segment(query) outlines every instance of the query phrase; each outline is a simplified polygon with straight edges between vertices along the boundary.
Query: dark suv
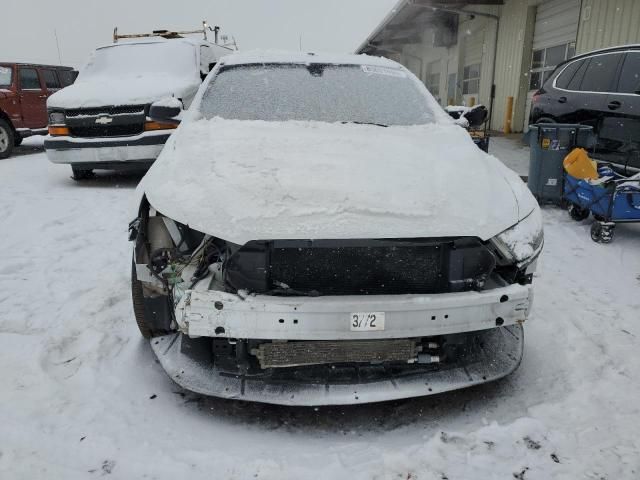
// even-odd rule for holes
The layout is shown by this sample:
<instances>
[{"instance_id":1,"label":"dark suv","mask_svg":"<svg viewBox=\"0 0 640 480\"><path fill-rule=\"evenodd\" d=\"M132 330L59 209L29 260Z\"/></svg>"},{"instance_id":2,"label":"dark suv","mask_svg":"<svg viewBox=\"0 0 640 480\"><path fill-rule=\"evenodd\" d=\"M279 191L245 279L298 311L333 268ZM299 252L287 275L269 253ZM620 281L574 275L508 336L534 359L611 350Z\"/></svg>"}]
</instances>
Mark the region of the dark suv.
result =
<instances>
[{"instance_id":1,"label":"dark suv","mask_svg":"<svg viewBox=\"0 0 640 480\"><path fill-rule=\"evenodd\" d=\"M48 121L46 103L48 97L59 90L73 83L78 73L70 67L55 66L8 62L0 62L0 159L9 157L14 146L20 145L23 138L38 134L46 135Z\"/></svg>"},{"instance_id":2,"label":"dark suv","mask_svg":"<svg viewBox=\"0 0 640 480\"><path fill-rule=\"evenodd\" d=\"M593 157L613 163L615 168L628 174L640 172L640 45L629 45L590 52L573 58L559 65L543 86L533 95L530 123L556 122L561 123L575 123L591 125L598 136L598 141Z\"/></svg>"}]
</instances>

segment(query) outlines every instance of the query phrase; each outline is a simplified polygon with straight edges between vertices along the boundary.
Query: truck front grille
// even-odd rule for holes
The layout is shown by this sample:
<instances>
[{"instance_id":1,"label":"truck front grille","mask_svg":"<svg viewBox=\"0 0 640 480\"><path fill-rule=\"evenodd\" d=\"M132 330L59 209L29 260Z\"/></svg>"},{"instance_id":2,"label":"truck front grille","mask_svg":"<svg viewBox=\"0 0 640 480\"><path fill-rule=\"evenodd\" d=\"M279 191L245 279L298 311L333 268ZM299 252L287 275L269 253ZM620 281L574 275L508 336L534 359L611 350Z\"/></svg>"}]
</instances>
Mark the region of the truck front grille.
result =
<instances>
[{"instance_id":1,"label":"truck front grille","mask_svg":"<svg viewBox=\"0 0 640 480\"><path fill-rule=\"evenodd\" d=\"M390 340L325 341L298 341L262 343L253 353L258 359L262 369L337 363L371 363L394 362L410 363L416 360L419 351L416 340L411 339L394 339Z\"/></svg>"},{"instance_id":2,"label":"truck front grille","mask_svg":"<svg viewBox=\"0 0 640 480\"><path fill-rule=\"evenodd\" d=\"M112 116L117 115L141 115L145 114L146 105L124 105L122 106L107 106L90 108L68 109L65 112L66 117L84 117L91 116L96 117L102 115L108 115Z\"/></svg>"},{"instance_id":3,"label":"truck front grille","mask_svg":"<svg viewBox=\"0 0 640 480\"><path fill-rule=\"evenodd\" d=\"M86 137L84 138L98 137L133 136L142 133L144 130L144 123L138 123L134 124L111 125L103 126L78 126L70 127L70 135L76 137Z\"/></svg>"}]
</instances>

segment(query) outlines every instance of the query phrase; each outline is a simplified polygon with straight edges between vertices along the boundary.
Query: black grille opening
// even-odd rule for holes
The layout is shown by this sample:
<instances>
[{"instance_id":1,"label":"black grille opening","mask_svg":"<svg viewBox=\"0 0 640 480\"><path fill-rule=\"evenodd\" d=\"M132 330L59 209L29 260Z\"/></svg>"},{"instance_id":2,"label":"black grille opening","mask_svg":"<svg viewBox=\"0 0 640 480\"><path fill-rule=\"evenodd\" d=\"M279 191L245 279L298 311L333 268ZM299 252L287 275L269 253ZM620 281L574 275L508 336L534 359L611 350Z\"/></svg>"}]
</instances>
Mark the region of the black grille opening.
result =
<instances>
[{"instance_id":1,"label":"black grille opening","mask_svg":"<svg viewBox=\"0 0 640 480\"><path fill-rule=\"evenodd\" d=\"M134 114L144 114L146 110L146 105L141 105L106 106L101 107L74 109L67 109L65 112L66 117L90 116L111 115Z\"/></svg>"},{"instance_id":2,"label":"black grille opening","mask_svg":"<svg viewBox=\"0 0 640 480\"><path fill-rule=\"evenodd\" d=\"M144 131L144 123L137 123L135 124L114 125L98 126L78 126L70 127L70 135L76 137L100 137L123 136L130 136L139 134Z\"/></svg>"},{"instance_id":3,"label":"black grille opening","mask_svg":"<svg viewBox=\"0 0 640 480\"><path fill-rule=\"evenodd\" d=\"M333 240L285 240L248 242L229 259L225 268L225 280L232 290L244 289L251 292L279 295L354 295L411 294L439 293L480 289L496 265L494 256L477 238L457 239Z\"/></svg>"}]
</instances>

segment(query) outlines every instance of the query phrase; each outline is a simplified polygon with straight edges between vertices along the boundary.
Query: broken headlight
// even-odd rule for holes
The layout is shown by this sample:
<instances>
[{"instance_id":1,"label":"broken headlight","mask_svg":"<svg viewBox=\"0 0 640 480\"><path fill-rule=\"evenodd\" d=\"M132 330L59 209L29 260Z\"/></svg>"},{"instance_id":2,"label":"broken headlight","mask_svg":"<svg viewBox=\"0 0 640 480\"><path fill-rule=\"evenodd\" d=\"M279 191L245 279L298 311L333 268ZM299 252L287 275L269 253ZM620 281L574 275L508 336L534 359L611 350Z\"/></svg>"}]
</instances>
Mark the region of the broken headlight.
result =
<instances>
[{"instance_id":1,"label":"broken headlight","mask_svg":"<svg viewBox=\"0 0 640 480\"><path fill-rule=\"evenodd\" d=\"M495 237L491 241L502 256L507 260L520 266L528 264L535 260L542 249L544 237L541 212L539 208L535 208L529 215L512 227L506 230Z\"/></svg>"}]
</instances>

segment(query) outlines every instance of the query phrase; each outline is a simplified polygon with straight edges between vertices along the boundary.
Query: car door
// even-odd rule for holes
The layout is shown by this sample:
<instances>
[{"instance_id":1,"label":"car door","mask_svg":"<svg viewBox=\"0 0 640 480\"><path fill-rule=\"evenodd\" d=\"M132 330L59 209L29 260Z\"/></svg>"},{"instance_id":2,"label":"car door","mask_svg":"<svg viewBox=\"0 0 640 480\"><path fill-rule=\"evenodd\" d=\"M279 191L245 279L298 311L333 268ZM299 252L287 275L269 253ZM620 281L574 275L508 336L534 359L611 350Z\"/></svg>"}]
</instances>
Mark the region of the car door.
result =
<instances>
[{"instance_id":1,"label":"car door","mask_svg":"<svg viewBox=\"0 0 640 480\"><path fill-rule=\"evenodd\" d=\"M620 74L613 92L607 96L607 113L603 120L602 137L608 144L609 149L613 151L619 158L617 162L631 168L627 173L635 173L640 170L640 50L636 51L630 51L625 54L620 70Z\"/></svg>"},{"instance_id":2,"label":"car door","mask_svg":"<svg viewBox=\"0 0 640 480\"><path fill-rule=\"evenodd\" d=\"M46 91L43 87L37 69L33 67L20 66L18 69L18 89L24 122L24 127L34 129L41 128L45 128L47 125L46 100L47 96Z\"/></svg>"},{"instance_id":3,"label":"car door","mask_svg":"<svg viewBox=\"0 0 640 480\"><path fill-rule=\"evenodd\" d=\"M577 114L577 123L593 126L595 132L598 136L598 142L595 148L595 156L603 160L616 161L612 157L615 153L616 149L612 147L610 140L611 134L611 125L609 120L608 97L617 81L618 70L624 56L623 52L610 52L591 56L582 76L574 101L579 107Z\"/></svg>"}]
</instances>

